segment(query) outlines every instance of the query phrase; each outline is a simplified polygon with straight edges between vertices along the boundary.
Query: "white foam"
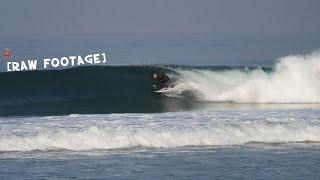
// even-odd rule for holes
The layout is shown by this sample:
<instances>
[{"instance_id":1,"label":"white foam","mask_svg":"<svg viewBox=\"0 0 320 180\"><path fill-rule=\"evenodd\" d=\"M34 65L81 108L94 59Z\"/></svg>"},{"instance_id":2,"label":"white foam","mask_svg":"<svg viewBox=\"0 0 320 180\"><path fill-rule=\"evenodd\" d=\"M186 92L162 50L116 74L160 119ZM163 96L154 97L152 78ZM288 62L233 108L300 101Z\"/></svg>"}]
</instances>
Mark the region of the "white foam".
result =
<instances>
[{"instance_id":1,"label":"white foam","mask_svg":"<svg viewBox=\"0 0 320 180\"><path fill-rule=\"evenodd\" d=\"M269 118L269 114L260 115L254 114L243 113L245 115L228 113L220 115L215 113L211 114L176 114L170 113L165 115L158 115L150 116L146 118L142 115L124 115L121 120L112 120L113 115L86 116L78 115L76 120L70 123L74 117L55 117L51 119L44 120L43 118L31 122L31 127L29 119L24 120L25 123L18 125L15 123L6 127L11 130L3 133L0 137L0 151L5 152L9 151L58 150L63 149L75 151L106 149L104 150L123 148L141 147L162 148L170 148L190 146L240 145L252 142L263 142L268 143L320 141L320 124L319 120L308 121L298 120L290 118L286 120L277 117L278 113L274 113L273 118ZM263 119L258 121L246 121L245 118L250 118ZM288 113L283 115L288 118ZM222 119L227 116L226 120Z\"/></svg>"},{"instance_id":2,"label":"white foam","mask_svg":"<svg viewBox=\"0 0 320 180\"><path fill-rule=\"evenodd\" d=\"M207 70L177 70L181 75L177 85L171 94L178 94L185 90L193 90L198 96L200 100L207 101L228 101L244 103L320 103L320 52L318 51L311 54L303 56L299 55L280 58L275 65L274 72L270 73L266 72L261 69L246 72L238 70L213 71Z\"/></svg>"}]
</instances>

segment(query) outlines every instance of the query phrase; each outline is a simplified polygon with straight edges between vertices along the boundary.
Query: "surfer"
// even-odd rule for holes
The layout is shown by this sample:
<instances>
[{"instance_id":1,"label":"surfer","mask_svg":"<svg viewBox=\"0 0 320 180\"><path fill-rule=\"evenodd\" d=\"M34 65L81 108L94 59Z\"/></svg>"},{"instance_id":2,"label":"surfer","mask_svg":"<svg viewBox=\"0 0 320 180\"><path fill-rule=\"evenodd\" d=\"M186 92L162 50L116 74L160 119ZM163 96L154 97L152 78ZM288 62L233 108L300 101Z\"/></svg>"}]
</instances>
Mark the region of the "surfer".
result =
<instances>
[{"instance_id":1,"label":"surfer","mask_svg":"<svg viewBox=\"0 0 320 180\"><path fill-rule=\"evenodd\" d=\"M153 73L152 75L154 82L155 83L153 85L154 89L159 90L164 88L168 88L169 87L168 83L170 79L167 75L159 73Z\"/></svg>"}]
</instances>

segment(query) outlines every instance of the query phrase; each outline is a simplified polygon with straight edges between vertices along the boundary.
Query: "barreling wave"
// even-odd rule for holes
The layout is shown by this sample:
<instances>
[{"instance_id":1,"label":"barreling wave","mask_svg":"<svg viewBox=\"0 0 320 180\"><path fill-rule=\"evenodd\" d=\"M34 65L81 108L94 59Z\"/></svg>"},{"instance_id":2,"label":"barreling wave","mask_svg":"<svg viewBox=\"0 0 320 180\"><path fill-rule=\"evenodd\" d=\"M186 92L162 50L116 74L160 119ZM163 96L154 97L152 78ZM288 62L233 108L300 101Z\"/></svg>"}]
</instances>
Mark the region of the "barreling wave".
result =
<instances>
[{"instance_id":1,"label":"barreling wave","mask_svg":"<svg viewBox=\"0 0 320 180\"><path fill-rule=\"evenodd\" d=\"M0 74L0 82L2 85L0 89L0 115L44 115L82 113L111 113L116 112L120 113L125 112L158 112L167 111L164 107L168 98L153 93L151 73L156 72L166 73L171 70L157 66L91 66L89 67L82 67L60 70L38 71L17 72L3 73Z\"/></svg>"},{"instance_id":2,"label":"barreling wave","mask_svg":"<svg viewBox=\"0 0 320 180\"><path fill-rule=\"evenodd\" d=\"M202 104L210 102L257 103L320 103L320 52L315 52L308 55L287 56L279 59L273 68L251 67L212 67L180 66L176 65L160 66L143 65L137 66L100 66L82 67L60 70L18 72L0 73L0 79L1 86L0 93L0 115L45 115L78 113L83 114L101 113L162 112L192 109ZM153 93L151 73L158 72L168 74L174 82L174 87L165 93Z\"/></svg>"}]
</instances>

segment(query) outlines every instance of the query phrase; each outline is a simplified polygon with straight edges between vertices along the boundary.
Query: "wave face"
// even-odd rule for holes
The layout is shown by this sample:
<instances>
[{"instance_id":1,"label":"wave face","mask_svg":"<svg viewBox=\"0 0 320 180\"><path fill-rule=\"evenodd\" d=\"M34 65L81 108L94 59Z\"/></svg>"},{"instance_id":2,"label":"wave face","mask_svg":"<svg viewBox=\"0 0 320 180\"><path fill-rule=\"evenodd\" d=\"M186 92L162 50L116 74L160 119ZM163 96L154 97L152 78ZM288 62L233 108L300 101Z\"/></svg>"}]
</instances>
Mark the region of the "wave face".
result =
<instances>
[{"instance_id":1,"label":"wave face","mask_svg":"<svg viewBox=\"0 0 320 180\"><path fill-rule=\"evenodd\" d=\"M200 69L182 69L176 71L181 75L179 76L177 86L168 93L169 96L178 95L185 91L191 91L196 94L199 100L210 102L226 102L249 103L320 103L320 52L315 52L305 56L289 56L281 58L278 60L273 69L269 70L261 68L237 68L220 70Z\"/></svg>"},{"instance_id":2,"label":"wave face","mask_svg":"<svg viewBox=\"0 0 320 180\"><path fill-rule=\"evenodd\" d=\"M204 112L180 112L145 114L126 114L92 115L77 115L38 117L8 118L0 118L1 127L0 128L0 152L19 151L34 151L38 150L45 151L67 150L76 151L104 150L117 149L130 149L139 147L146 148L176 148L192 146L198 147L205 146L248 145L258 145L279 143L290 144L294 143L313 144L320 141L320 130L319 111L315 110L284 110L278 111L226 111Z\"/></svg>"},{"instance_id":3,"label":"wave face","mask_svg":"<svg viewBox=\"0 0 320 180\"><path fill-rule=\"evenodd\" d=\"M140 113L188 110L200 107L212 102L252 103L320 103L320 52L315 52L304 56L288 56L279 59L273 68L249 67L208 67L186 66L102 66L82 67L62 70L1 73L0 78L1 87L0 92L0 115L4 116L11 115L46 115L79 114L124 113ZM166 93L153 93L151 76L153 72L165 73L171 77L175 86Z\"/></svg>"},{"instance_id":4,"label":"wave face","mask_svg":"<svg viewBox=\"0 0 320 180\"><path fill-rule=\"evenodd\" d=\"M44 115L82 113L89 113L138 112L154 112L171 111L165 107L170 104L170 99L166 97L153 93L151 73L156 72L160 72L165 73L170 70L164 68L151 66L94 66L90 67L84 67L52 71L35 71L23 72L1 73L0 78L1 87L0 92L0 115Z\"/></svg>"}]
</instances>

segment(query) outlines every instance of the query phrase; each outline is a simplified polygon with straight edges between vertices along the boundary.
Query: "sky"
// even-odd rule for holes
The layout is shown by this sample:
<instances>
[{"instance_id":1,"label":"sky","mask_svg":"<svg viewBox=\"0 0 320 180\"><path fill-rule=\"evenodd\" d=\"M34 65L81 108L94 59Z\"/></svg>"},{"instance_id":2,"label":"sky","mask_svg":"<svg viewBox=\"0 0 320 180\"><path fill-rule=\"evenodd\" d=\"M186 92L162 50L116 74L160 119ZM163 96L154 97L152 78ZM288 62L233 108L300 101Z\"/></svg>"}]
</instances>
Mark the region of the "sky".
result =
<instances>
[{"instance_id":1,"label":"sky","mask_svg":"<svg viewBox=\"0 0 320 180\"><path fill-rule=\"evenodd\" d=\"M320 13L319 9L320 5L320 0L50 0L30 0L26 1L16 0L2 0L0 8L0 19L1 25L0 32L0 36L28 36L32 35L41 36L57 36L75 34L86 34L90 35L110 33L239 33L243 32L250 33L278 32L291 33L320 33Z\"/></svg>"}]
</instances>

